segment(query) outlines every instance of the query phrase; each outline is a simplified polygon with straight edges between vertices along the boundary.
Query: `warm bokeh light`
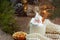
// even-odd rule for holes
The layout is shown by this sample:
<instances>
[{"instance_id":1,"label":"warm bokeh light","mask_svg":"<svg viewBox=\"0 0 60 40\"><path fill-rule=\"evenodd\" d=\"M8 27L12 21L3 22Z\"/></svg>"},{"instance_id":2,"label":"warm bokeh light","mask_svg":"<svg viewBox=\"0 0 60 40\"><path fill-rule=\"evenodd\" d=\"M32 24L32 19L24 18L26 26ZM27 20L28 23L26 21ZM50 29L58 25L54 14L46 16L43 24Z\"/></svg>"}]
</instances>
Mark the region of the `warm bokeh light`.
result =
<instances>
[{"instance_id":1,"label":"warm bokeh light","mask_svg":"<svg viewBox=\"0 0 60 40\"><path fill-rule=\"evenodd\" d=\"M27 6L29 5L25 4L24 5L24 11L27 12L28 7Z\"/></svg>"}]
</instances>

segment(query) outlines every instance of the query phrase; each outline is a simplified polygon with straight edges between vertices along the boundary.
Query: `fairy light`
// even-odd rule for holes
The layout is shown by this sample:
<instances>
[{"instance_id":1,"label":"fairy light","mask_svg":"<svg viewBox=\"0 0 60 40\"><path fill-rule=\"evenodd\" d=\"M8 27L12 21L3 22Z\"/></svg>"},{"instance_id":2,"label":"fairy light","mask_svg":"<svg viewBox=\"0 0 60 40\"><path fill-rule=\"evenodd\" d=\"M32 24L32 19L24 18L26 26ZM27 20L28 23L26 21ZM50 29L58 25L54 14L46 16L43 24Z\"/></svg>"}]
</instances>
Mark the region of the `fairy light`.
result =
<instances>
[{"instance_id":1,"label":"fairy light","mask_svg":"<svg viewBox=\"0 0 60 40\"><path fill-rule=\"evenodd\" d=\"M27 12L27 7L28 9L27 4L27 0L22 0L24 8L24 12Z\"/></svg>"}]
</instances>

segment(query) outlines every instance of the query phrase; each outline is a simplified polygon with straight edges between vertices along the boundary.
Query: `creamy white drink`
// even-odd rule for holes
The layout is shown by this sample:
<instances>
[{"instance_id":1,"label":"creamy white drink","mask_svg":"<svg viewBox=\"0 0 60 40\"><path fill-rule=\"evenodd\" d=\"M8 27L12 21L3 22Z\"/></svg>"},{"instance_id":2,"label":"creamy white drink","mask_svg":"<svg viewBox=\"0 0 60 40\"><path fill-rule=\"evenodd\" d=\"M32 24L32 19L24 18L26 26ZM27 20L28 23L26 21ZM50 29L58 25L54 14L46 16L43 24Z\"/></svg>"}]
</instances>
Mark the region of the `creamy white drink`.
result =
<instances>
[{"instance_id":1,"label":"creamy white drink","mask_svg":"<svg viewBox=\"0 0 60 40\"><path fill-rule=\"evenodd\" d=\"M43 35L45 35L46 30L46 26L43 22L42 24L42 18L36 11L36 16L35 17L31 19L30 24L30 33L39 33Z\"/></svg>"}]
</instances>

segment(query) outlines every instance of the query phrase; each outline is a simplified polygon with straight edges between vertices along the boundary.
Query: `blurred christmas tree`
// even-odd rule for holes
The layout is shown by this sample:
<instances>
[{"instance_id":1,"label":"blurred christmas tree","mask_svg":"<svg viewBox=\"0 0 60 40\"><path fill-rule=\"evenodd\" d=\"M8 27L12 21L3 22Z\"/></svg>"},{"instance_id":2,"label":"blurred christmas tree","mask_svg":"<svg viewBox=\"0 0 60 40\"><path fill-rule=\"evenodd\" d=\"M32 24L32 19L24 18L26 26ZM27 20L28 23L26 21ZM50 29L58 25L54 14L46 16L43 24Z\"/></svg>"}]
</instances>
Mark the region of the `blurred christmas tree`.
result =
<instances>
[{"instance_id":1,"label":"blurred christmas tree","mask_svg":"<svg viewBox=\"0 0 60 40\"><path fill-rule=\"evenodd\" d=\"M3 30L4 31L7 33L11 33L12 34L16 29L14 16L14 12L13 5L11 4L12 3L8 1L10 0L0 0L0 26Z\"/></svg>"}]
</instances>

